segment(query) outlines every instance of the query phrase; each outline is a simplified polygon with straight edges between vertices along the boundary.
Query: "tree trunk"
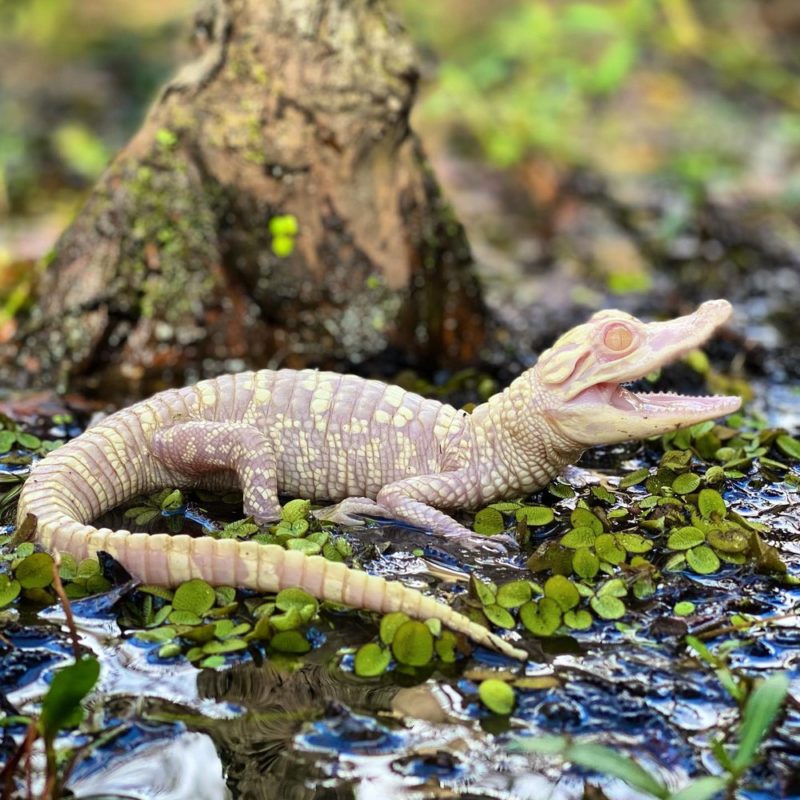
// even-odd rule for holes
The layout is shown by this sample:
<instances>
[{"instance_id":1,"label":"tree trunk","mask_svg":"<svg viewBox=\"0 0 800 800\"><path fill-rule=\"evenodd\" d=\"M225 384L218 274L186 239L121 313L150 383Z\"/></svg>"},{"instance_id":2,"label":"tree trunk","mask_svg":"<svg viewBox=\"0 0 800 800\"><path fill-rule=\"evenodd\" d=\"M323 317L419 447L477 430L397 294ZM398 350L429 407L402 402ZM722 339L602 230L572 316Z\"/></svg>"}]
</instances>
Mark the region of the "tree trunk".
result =
<instances>
[{"instance_id":1,"label":"tree trunk","mask_svg":"<svg viewBox=\"0 0 800 800\"><path fill-rule=\"evenodd\" d=\"M138 393L177 381L246 367L315 366L346 368L392 352L405 363L427 368L473 362L486 336L485 312L463 229L445 203L409 120L417 76L409 39L380 0L217 0L195 21L200 55L166 86L140 129L96 186L82 212L63 235L37 289L34 306L21 324L14 361L26 371L28 385L58 381L61 388Z\"/></svg>"}]
</instances>

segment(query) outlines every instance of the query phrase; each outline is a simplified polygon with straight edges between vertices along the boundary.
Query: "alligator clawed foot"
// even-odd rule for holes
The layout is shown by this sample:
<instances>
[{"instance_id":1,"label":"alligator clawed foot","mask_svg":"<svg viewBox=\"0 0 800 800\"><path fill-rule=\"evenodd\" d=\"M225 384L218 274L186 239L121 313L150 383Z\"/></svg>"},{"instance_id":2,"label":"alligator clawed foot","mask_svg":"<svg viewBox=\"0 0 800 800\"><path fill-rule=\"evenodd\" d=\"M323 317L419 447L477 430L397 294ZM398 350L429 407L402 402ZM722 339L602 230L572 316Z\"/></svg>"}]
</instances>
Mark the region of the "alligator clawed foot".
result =
<instances>
[{"instance_id":1,"label":"alligator clawed foot","mask_svg":"<svg viewBox=\"0 0 800 800\"><path fill-rule=\"evenodd\" d=\"M339 503L312 511L313 516L322 521L328 521L340 525L349 526L364 525L363 516L387 516L387 510L375 501L368 498L349 498Z\"/></svg>"},{"instance_id":2,"label":"alligator clawed foot","mask_svg":"<svg viewBox=\"0 0 800 800\"><path fill-rule=\"evenodd\" d=\"M496 555L505 556L509 554L509 551L515 551L519 549L519 545L517 541L514 537L505 534L492 536L491 537L478 534L461 537L460 542L466 548L472 550L481 550L490 551Z\"/></svg>"}]
</instances>

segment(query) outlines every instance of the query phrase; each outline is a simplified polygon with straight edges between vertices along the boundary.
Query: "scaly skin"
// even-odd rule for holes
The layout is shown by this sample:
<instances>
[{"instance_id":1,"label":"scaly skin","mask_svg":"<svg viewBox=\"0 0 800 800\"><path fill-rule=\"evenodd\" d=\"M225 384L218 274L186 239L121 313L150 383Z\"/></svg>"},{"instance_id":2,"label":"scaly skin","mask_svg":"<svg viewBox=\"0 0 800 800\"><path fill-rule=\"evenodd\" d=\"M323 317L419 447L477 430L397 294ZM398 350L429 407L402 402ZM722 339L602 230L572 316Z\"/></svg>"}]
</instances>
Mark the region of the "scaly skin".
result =
<instances>
[{"instance_id":1,"label":"scaly skin","mask_svg":"<svg viewBox=\"0 0 800 800\"><path fill-rule=\"evenodd\" d=\"M258 543L96 529L87 523L129 499L168 486L220 489L242 486L245 512L263 524L280 518L278 494L345 501L317 514L345 522L355 513L397 518L473 546L486 543L439 509L476 508L502 498L520 497L545 485L588 446L653 435L732 412L739 406L739 398L691 398L674 395L635 395L617 384L641 377L702 343L731 313L727 301L711 301L692 314L669 322L645 324L620 311L605 311L561 337L529 370L471 414L383 383L325 372L281 370L229 375L160 394L111 416L36 464L19 498L17 525L32 516L40 545L82 558L105 550L142 581L173 586L192 578L270 592L297 585L321 599L382 612L401 610L416 618L435 618L478 642L524 660L525 653L444 604L407 587L313 556Z\"/></svg>"}]
</instances>

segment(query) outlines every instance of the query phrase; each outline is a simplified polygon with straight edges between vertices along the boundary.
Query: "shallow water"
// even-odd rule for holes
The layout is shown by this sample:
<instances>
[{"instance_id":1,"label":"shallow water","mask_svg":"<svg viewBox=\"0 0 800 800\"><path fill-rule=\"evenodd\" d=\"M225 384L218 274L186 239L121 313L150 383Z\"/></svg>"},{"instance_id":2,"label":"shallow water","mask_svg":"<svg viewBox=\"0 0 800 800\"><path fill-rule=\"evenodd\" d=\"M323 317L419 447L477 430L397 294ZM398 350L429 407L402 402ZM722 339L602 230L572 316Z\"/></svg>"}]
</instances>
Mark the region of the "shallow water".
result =
<instances>
[{"instance_id":1,"label":"shallow water","mask_svg":"<svg viewBox=\"0 0 800 800\"><path fill-rule=\"evenodd\" d=\"M353 614L324 615L317 627L316 648L302 660L283 658L257 663L249 654L225 670L205 670L156 658L157 647L120 635L111 596L73 602L83 643L103 661L100 699L92 707L106 729L119 727L119 735L77 766L70 785L78 796L111 795L142 798L376 798L380 797L575 798L583 796L584 769L562 767L550 758L510 751L514 738L544 733L565 733L606 743L630 753L674 788L714 765L708 751L710 736L736 724L737 708L712 672L687 656L683 634L725 628L731 613L745 612L760 618L781 617L780 621L742 641L731 654L730 665L753 678L783 669L791 676L795 703L768 742L768 760L752 772L742 798L800 797L800 614L800 589L781 586L773 579L753 574L750 567L727 566L711 576L671 573L654 597L632 606L623 626L597 621L589 631L542 640L542 659L527 664L526 675L554 677L544 689L517 690L518 705L510 720L491 715L474 700L478 682L496 669L516 669L513 662L484 650L446 675L425 672L389 673L381 679L363 680L352 675L352 657L336 658L338 648L367 641L372 629ZM53 671L71 658L58 609L27 612L4 632L12 648L5 648L0 686L13 706L23 711L42 694ZM792 574L800 574L799 490L784 481L753 488L742 479L726 491L726 501L741 514L771 525L770 542L779 548ZM410 547L432 543L423 533L394 525L353 533L368 543L385 537L398 545L367 566L389 577L429 581L439 555L447 581L460 577L439 546L428 548L429 559L409 555ZM520 558L497 562L484 558L480 572L505 579L527 573ZM590 780L613 799L638 796L622 782L593 775ZM670 611L677 599L695 601L698 610L691 618L676 618ZM571 472L574 483L591 483L597 473L584 469ZM728 637L727 633L707 643L712 646ZM639 453L645 463L656 454Z\"/></svg>"}]
</instances>

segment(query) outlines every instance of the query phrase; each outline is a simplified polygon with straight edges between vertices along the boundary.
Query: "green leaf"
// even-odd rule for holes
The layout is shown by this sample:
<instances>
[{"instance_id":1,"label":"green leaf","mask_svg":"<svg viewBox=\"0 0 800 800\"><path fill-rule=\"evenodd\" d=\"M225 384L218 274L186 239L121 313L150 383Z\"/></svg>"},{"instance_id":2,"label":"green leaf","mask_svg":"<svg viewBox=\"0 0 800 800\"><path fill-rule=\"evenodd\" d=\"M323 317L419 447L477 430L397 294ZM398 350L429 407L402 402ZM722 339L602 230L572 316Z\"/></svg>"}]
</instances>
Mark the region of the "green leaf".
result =
<instances>
[{"instance_id":1,"label":"green leaf","mask_svg":"<svg viewBox=\"0 0 800 800\"><path fill-rule=\"evenodd\" d=\"M785 455L796 460L800 460L800 441L788 435L783 434L777 437L775 442L779 450Z\"/></svg>"},{"instance_id":2,"label":"green leaf","mask_svg":"<svg viewBox=\"0 0 800 800\"><path fill-rule=\"evenodd\" d=\"M30 450L38 450L42 445L42 440L32 434L24 433L18 433L16 436L17 443L24 448Z\"/></svg>"},{"instance_id":3,"label":"green leaf","mask_svg":"<svg viewBox=\"0 0 800 800\"><path fill-rule=\"evenodd\" d=\"M684 638L686 643L697 655L701 659L708 665L715 668L719 665L719 659L715 656L703 641L694 636L688 635Z\"/></svg>"},{"instance_id":4,"label":"green leaf","mask_svg":"<svg viewBox=\"0 0 800 800\"><path fill-rule=\"evenodd\" d=\"M168 617L170 623L174 625L199 625L202 621L201 617L192 611L184 610L173 610Z\"/></svg>"},{"instance_id":5,"label":"green leaf","mask_svg":"<svg viewBox=\"0 0 800 800\"><path fill-rule=\"evenodd\" d=\"M623 563L626 557L626 551L617 541L615 536L611 534L600 534L595 541L595 551L598 557L603 561L616 565Z\"/></svg>"},{"instance_id":6,"label":"green leaf","mask_svg":"<svg viewBox=\"0 0 800 800\"><path fill-rule=\"evenodd\" d=\"M180 645L171 641L170 643L164 644L158 651L158 657L164 659L174 658L180 655L182 651Z\"/></svg>"},{"instance_id":7,"label":"green leaf","mask_svg":"<svg viewBox=\"0 0 800 800\"><path fill-rule=\"evenodd\" d=\"M311 645L303 634L295 630L277 632L270 640L270 646L278 651L290 654L301 655L311 651Z\"/></svg>"},{"instance_id":8,"label":"green leaf","mask_svg":"<svg viewBox=\"0 0 800 800\"><path fill-rule=\"evenodd\" d=\"M328 542L322 545L322 554L326 559L337 562L344 562L344 557L336 545L330 542Z\"/></svg>"},{"instance_id":9,"label":"green leaf","mask_svg":"<svg viewBox=\"0 0 800 800\"><path fill-rule=\"evenodd\" d=\"M15 557L21 559L33 554L35 550L35 546L33 542L24 542L15 548L14 555Z\"/></svg>"},{"instance_id":10,"label":"green leaf","mask_svg":"<svg viewBox=\"0 0 800 800\"><path fill-rule=\"evenodd\" d=\"M726 779L718 776L703 776L692 781L679 791L670 795L669 800L710 800L722 792L727 788L728 782Z\"/></svg>"},{"instance_id":11,"label":"green leaf","mask_svg":"<svg viewBox=\"0 0 800 800\"><path fill-rule=\"evenodd\" d=\"M572 629L579 630L586 630L591 627L593 620L591 614L584 609L566 611L562 620L566 626Z\"/></svg>"},{"instance_id":12,"label":"green leaf","mask_svg":"<svg viewBox=\"0 0 800 800\"><path fill-rule=\"evenodd\" d=\"M12 447L16 441L17 437L17 433L10 431L0 431L0 454L7 453Z\"/></svg>"},{"instance_id":13,"label":"green leaf","mask_svg":"<svg viewBox=\"0 0 800 800\"><path fill-rule=\"evenodd\" d=\"M190 629L185 629L181 631L181 636L193 642L199 643L203 644L213 639L215 634L215 626L212 622L207 624L195 626Z\"/></svg>"},{"instance_id":14,"label":"green leaf","mask_svg":"<svg viewBox=\"0 0 800 800\"><path fill-rule=\"evenodd\" d=\"M597 536L594 530L588 526L580 526L574 528L561 537L560 544L566 548L575 549L593 547Z\"/></svg>"},{"instance_id":15,"label":"green leaf","mask_svg":"<svg viewBox=\"0 0 800 800\"><path fill-rule=\"evenodd\" d=\"M485 508L477 512L473 524L473 530L477 533L487 536L491 536L499 534L503 532L505 528L505 521L502 513L493 508Z\"/></svg>"},{"instance_id":16,"label":"green leaf","mask_svg":"<svg viewBox=\"0 0 800 800\"><path fill-rule=\"evenodd\" d=\"M392 612L383 616L380 623L379 633L381 641L387 645L391 644L398 629L403 625L410 620L409 616L403 612Z\"/></svg>"},{"instance_id":17,"label":"green leaf","mask_svg":"<svg viewBox=\"0 0 800 800\"><path fill-rule=\"evenodd\" d=\"M310 621L317 613L319 606L319 602L313 596L301 589L297 588L283 589L276 597L275 604L277 609L285 612L289 612L295 609L299 614L304 622Z\"/></svg>"},{"instance_id":18,"label":"green leaf","mask_svg":"<svg viewBox=\"0 0 800 800\"><path fill-rule=\"evenodd\" d=\"M649 475L649 468L642 468L627 475L620 480L618 488L625 489L643 482Z\"/></svg>"},{"instance_id":19,"label":"green leaf","mask_svg":"<svg viewBox=\"0 0 800 800\"><path fill-rule=\"evenodd\" d=\"M545 597L554 600L562 611L567 611L577 606L580 600L579 594L574 584L566 577L560 575L556 575L549 578L544 585L544 589Z\"/></svg>"},{"instance_id":20,"label":"green leaf","mask_svg":"<svg viewBox=\"0 0 800 800\"><path fill-rule=\"evenodd\" d=\"M603 486L598 485L591 487L591 494L600 501L609 505L613 505L616 501L615 495Z\"/></svg>"},{"instance_id":21,"label":"green leaf","mask_svg":"<svg viewBox=\"0 0 800 800\"><path fill-rule=\"evenodd\" d=\"M435 650L438 657L443 663L454 663L456 660L456 648L458 641L455 635L450 631L444 630L439 638L435 639Z\"/></svg>"},{"instance_id":22,"label":"green leaf","mask_svg":"<svg viewBox=\"0 0 800 800\"><path fill-rule=\"evenodd\" d=\"M192 579L182 584L176 589L173 599L173 609L183 611L189 611L201 617L214 606L215 598L215 591L207 582L200 579Z\"/></svg>"},{"instance_id":23,"label":"green leaf","mask_svg":"<svg viewBox=\"0 0 800 800\"><path fill-rule=\"evenodd\" d=\"M492 604L483 607L483 612L490 621L497 626L506 629L513 629L515 626L515 621L512 615L504 608L497 604Z\"/></svg>"},{"instance_id":24,"label":"green leaf","mask_svg":"<svg viewBox=\"0 0 800 800\"><path fill-rule=\"evenodd\" d=\"M597 592L597 595L601 597L608 596L620 598L626 596L627 592L627 588L623 580L619 578L614 578L609 580L600 587Z\"/></svg>"},{"instance_id":25,"label":"green leaf","mask_svg":"<svg viewBox=\"0 0 800 800\"><path fill-rule=\"evenodd\" d=\"M136 591L157 597L171 603L174 596L174 591L166 587L149 584L141 584L136 587Z\"/></svg>"},{"instance_id":26,"label":"green leaf","mask_svg":"<svg viewBox=\"0 0 800 800\"><path fill-rule=\"evenodd\" d=\"M323 548L316 542L305 539L295 538L297 539L291 539L286 542L286 549L288 550L299 551L309 556L321 554ZM309 524L304 520L301 521L307 526Z\"/></svg>"},{"instance_id":27,"label":"green leaf","mask_svg":"<svg viewBox=\"0 0 800 800\"><path fill-rule=\"evenodd\" d=\"M224 666L225 660L223 655L210 655L198 662L200 667L208 669L215 669Z\"/></svg>"},{"instance_id":28,"label":"green leaf","mask_svg":"<svg viewBox=\"0 0 800 800\"><path fill-rule=\"evenodd\" d=\"M613 620L622 618L625 613L625 605L620 599L609 595L604 596L595 596L589 601L592 608L599 617L608 620Z\"/></svg>"},{"instance_id":29,"label":"green leaf","mask_svg":"<svg viewBox=\"0 0 800 800\"><path fill-rule=\"evenodd\" d=\"M695 604L690 601L680 601L674 605L674 613L679 616L690 616L695 612L696 608Z\"/></svg>"},{"instance_id":30,"label":"green leaf","mask_svg":"<svg viewBox=\"0 0 800 800\"><path fill-rule=\"evenodd\" d=\"M264 641L269 641L272 635L272 628L270 618L269 616L261 616L258 620L250 633L245 637L249 640Z\"/></svg>"},{"instance_id":31,"label":"green leaf","mask_svg":"<svg viewBox=\"0 0 800 800\"><path fill-rule=\"evenodd\" d=\"M750 546L750 535L743 530L738 528L730 528L726 530L712 530L707 533L707 541L714 549L723 553L742 553L748 550Z\"/></svg>"},{"instance_id":32,"label":"green leaf","mask_svg":"<svg viewBox=\"0 0 800 800\"><path fill-rule=\"evenodd\" d=\"M672 484L672 488L675 493L681 495L689 494L697 490L700 485L701 481L700 477L693 473L685 473L675 478Z\"/></svg>"},{"instance_id":33,"label":"green leaf","mask_svg":"<svg viewBox=\"0 0 800 800\"><path fill-rule=\"evenodd\" d=\"M768 572L785 573L788 568L781 558L780 554L776 548L766 544L756 531L751 534L750 542L752 554L755 559L757 568L763 572Z\"/></svg>"},{"instance_id":34,"label":"green leaf","mask_svg":"<svg viewBox=\"0 0 800 800\"><path fill-rule=\"evenodd\" d=\"M213 640L205 643L202 647L203 653L211 655L219 655L244 650L248 646L245 640L237 638L231 638L224 641L219 641Z\"/></svg>"},{"instance_id":35,"label":"green leaf","mask_svg":"<svg viewBox=\"0 0 800 800\"><path fill-rule=\"evenodd\" d=\"M633 788L659 798L669 798L669 791L665 785L631 758L612 748L596 744L573 744L566 750L565 758L573 763L600 773L621 779Z\"/></svg>"},{"instance_id":36,"label":"green leaf","mask_svg":"<svg viewBox=\"0 0 800 800\"><path fill-rule=\"evenodd\" d=\"M496 602L497 589L494 585L480 580L473 574L470 578L470 594L478 600L483 605L490 605Z\"/></svg>"},{"instance_id":37,"label":"green leaf","mask_svg":"<svg viewBox=\"0 0 800 800\"><path fill-rule=\"evenodd\" d=\"M2 574L0 577L0 608L7 606L17 598L21 590L21 584L16 580L10 579L8 575Z\"/></svg>"},{"instance_id":38,"label":"green leaf","mask_svg":"<svg viewBox=\"0 0 800 800\"><path fill-rule=\"evenodd\" d=\"M570 521L574 527L588 526L597 534L602 534L604 529L602 522L597 516L587 509L578 506L570 515Z\"/></svg>"},{"instance_id":39,"label":"green leaf","mask_svg":"<svg viewBox=\"0 0 800 800\"><path fill-rule=\"evenodd\" d=\"M478 689L479 696L483 704L491 711L496 714L507 715L511 713L515 704L515 695L513 687L504 681L489 678L481 682Z\"/></svg>"},{"instance_id":40,"label":"green leaf","mask_svg":"<svg viewBox=\"0 0 800 800\"><path fill-rule=\"evenodd\" d=\"M538 601L531 601L520 607L519 617L525 627L534 635L544 637L549 636L557 630L561 623L561 610L557 602L550 598L545 597Z\"/></svg>"},{"instance_id":41,"label":"green leaf","mask_svg":"<svg viewBox=\"0 0 800 800\"><path fill-rule=\"evenodd\" d=\"M580 577L588 580L594 578L600 568L600 562L596 555L589 548L581 548L576 551L572 564L574 572Z\"/></svg>"},{"instance_id":42,"label":"green leaf","mask_svg":"<svg viewBox=\"0 0 800 800\"><path fill-rule=\"evenodd\" d=\"M59 566L59 577L65 581L70 581L76 579L78 572L78 564L74 556L68 553L62 553Z\"/></svg>"},{"instance_id":43,"label":"green leaf","mask_svg":"<svg viewBox=\"0 0 800 800\"><path fill-rule=\"evenodd\" d=\"M161 516L161 513L159 509L148 507L139 507L125 511L125 516L128 518L133 518L136 525L143 526L151 522L156 518Z\"/></svg>"},{"instance_id":44,"label":"green leaf","mask_svg":"<svg viewBox=\"0 0 800 800\"><path fill-rule=\"evenodd\" d=\"M721 518L725 517L727 510L725 503L721 495L714 489L706 488L701 490L698 496L698 508L703 518L708 519L715 515Z\"/></svg>"},{"instance_id":45,"label":"green leaf","mask_svg":"<svg viewBox=\"0 0 800 800\"><path fill-rule=\"evenodd\" d=\"M167 642L175 638L177 632L175 628L171 626L164 626L142 631L137 631L134 636L141 641L157 643Z\"/></svg>"},{"instance_id":46,"label":"green leaf","mask_svg":"<svg viewBox=\"0 0 800 800\"><path fill-rule=\"evenodd\" d=\"M567 484L558 482L550 483L547 488L548 492L555 497L562 499L570 499L576 496L573 488Z\"/></svg>"},{"instance_id":47,"label":"green leaf","mask_svg":"<svg viewBox=\"0 0 800 800\"><path fill-rule=\"evenodd\" d=\"M517 520L524 519L529 526L543 526L551 523L554 519L554 514L551 508L544 506L526 506L517 510L515 515Z\"/></svg>"},{"instance_id":48,"label":"green leaf","mask_svg":"<svg viewBox=\"0 0 800 800\"><path fill-rule=\"evenodd\" d=\"M310 512L311 504L309 500L299 499L295 499L285 503L281 510L281 519L291 524L299 520L305 520Z\"/></svg>"},{"instance_id":49,"label":"green leaf","mask_svg":"<svg viewBox=\"0 0 800 800\"><path fill-rule=\"evenodd\" d=\"M708 484L721 484L724 480L725 476L723 467L716 465L718 466L713 466L707 469L704 475L704 481Z\"/></svg>"},{"instance_id":50,"label":"green leaf","mask_svg":"<svg viewBox=\"0 0 800 800\"><path fill-rule=\"evenodd\" d=\"M687 562L694 572L701 574L710 574L717 571L720 567L720 563L719 559L712 549L704 545L687 550L686 557Z\"/></svg>"},{"instance_id":51,"label":"green leaf","mask_svg":"<svg viewBox=\"0 0 800 800\"><path fill-rule=\"evenodd\" d=\"M81 561L78 565L77 572L77 577L80 579L87 579L100 574L100 566L99 561L95 558L90 557Z\"/></svg>"},{"instance_id":52,"label":"green leaf","mask_svg":"<svg viewBox=\"0 0 800 800\"><path fill-rule=\"evenodd\" d=\"M620 545L629 553L639 554L649 552L653 546L652 542L648 539L638 534L626 533L621 533L616 535L616 542Z\"/></svg>"},{"instance_id":53,"label":"green leaf","mask_svg":"<svg viewBox=\"0 0 800 800\"><path fill-rule=\"evenodd\" d=\"M184 505L184 501L182 493L180 490L176 489L171 492L161 501L160 506L162 510L169 511L176 511Z\"/></svg>"},{"instance_id":54,"label":"green leaf","mask_svg":"<svg viewBox=\"0 0 800 800\"><path fill-rule=\"evenodd\" d=\"M310 541L323 547L330 539L330 533L325 531L319 531L321 532L312 533L307 536L307 541Z\"/></svg>"},{"instance_id":55,"label":"green leaf","mask_svg":"<svg viewBox=\"0 0 800 800\"><path fill-rule=\"evenodd\" d=\"M488 507L496 510L504 514L516 512L518 509L522 508L522 504L518 502L497 502L489 505Z\"/></svg>"},{"instance_id":56,"label":"green leaf","mask_svg":"<svg viewBox=\"0 0 800 800\"><path fill-rule=\"evenodd\" d=\"M501 585L498 590L497 595L497 604L506 609L518 608L531 599L532 593L532 589L530 583L525 580L517 580Z\"/></svg>"},{"instance_id":57,"label":"green leaf","mask_svg":"<svg viewBox=\"0 0 800 800\"><path fill-rule=\"evenodd\" d=\"M17 567L14 575L23 589L45 588L50 585L53 579L53 568L54 562L52 556L46 553L34 553L23 560Z\"/></svg>"},{"instance_id":58,"label":"green leaf","mask_svg":"<svg viewBox=\"0 0 800 800\"><path fill-rule=\"evenodd\" d=\"M364 645L356 652L354 666L355 674L361 677L375 677L383 674L386 670L391 660L391 654L388 650L373 642Z\"/></svg>"},{"instance_id":59,"label":"green leaf","mask_svg":"<svg viewBox=\"0 0 800 800\"><path fill-rule=\"evenodd\" d=\"M744 709L740 731L740 740L738 749L733 761L735 768L741 772L747 769L753 762L763 739L771 728L786 698L789 687L789 681L786 673L777 673L759 683L751 692Z\"/></svg>"},{"instance_id":60,"label":"green leaf","mask_svg":"<svg viewBox=\"0 0 800 800\"><path fill-rule=\"evenodd\" d=\"M86 657L56 672L49 688L42 702L41 714L39 720L39 726L45 739L52 741L60 730L79 724L83 717L82 702L95 686L100 672L100 663L93 657Z\"/></svg>"},{"instance_id":61,"label":"green leaf","mask_svg":"<svg viewBox=\"0 0 800 800\"><path fill-rule=\"evenodd\" d=\"M236 590L234 587L226 586L219 586L214 587L215 593L215 602L217 606L225 606L229 605L235 601L236 594Z\"/></svg>"},{"instance_id":62,"label":"green leaf","mask_svg":"<svg viewBox=\"0 0 800 800\"><path fill-rule=\"evenodd\" d=\"M667 547L672 550L688 550L701 544L705 541L705 535L702 531L695 527L689 526L685 526L672 531L667 541Z\"/></svg>"},{"instance_id":63,"label":"green leaf","mask_svg":"<svg viewBox=\"0 0 800 800\"><path fill-rule=\"evenodd\" d=\"M434 649L433 636L425 624L416 620L409 620L399 627L394 635L391 646L393 655L399 663L411 666L423 666L429 663L433 657Z\"/></svg>"},{"instance_id":64,"label":"green leaf","mask_svg":"<svg viewBox=\"0 0 800 800\"><path fill-rule=\"evenodd\" d=\"M249 517L243 519L234 521L226 524L218 534L219 538L229 538L236 539L248 537L258 532L259 528Z\"/></svg>"}]
</instances>

